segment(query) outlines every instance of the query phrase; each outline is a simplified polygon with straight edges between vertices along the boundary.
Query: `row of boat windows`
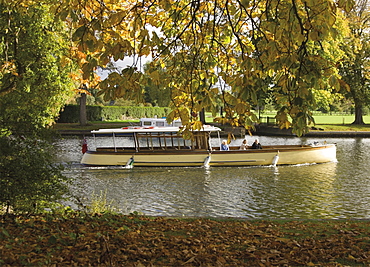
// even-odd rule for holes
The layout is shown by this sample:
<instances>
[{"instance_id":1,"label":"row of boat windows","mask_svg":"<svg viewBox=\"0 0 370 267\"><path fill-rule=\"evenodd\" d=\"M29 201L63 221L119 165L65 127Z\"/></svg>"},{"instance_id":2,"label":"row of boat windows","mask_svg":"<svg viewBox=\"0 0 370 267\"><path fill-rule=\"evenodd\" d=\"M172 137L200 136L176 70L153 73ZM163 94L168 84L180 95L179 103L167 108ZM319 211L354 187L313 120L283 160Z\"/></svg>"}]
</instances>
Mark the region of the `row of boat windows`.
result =
<instances>
[{"instance_id":1,"label":"row of boat windows","mask_svg":"<svg viewBox=\"0 0 370 267\"><path fill-rule=\"evenodd\" d=\"M127 148L135 148L142 149L146 148L153 149L180 149L178 150L187 149L209 149L210 147L208 134L200 133L202 134L194 135L194 139L188 140L183 138L179 135L175 134L150 134L144 133L142 134L137 134L136 137L126 137L114 136L113 139L114 147ZM103 144L103 146L109 146L112 144L104 144L107 143L105 138L102 138L96 137L96 143Z\"/></svg>"}]
</instances>

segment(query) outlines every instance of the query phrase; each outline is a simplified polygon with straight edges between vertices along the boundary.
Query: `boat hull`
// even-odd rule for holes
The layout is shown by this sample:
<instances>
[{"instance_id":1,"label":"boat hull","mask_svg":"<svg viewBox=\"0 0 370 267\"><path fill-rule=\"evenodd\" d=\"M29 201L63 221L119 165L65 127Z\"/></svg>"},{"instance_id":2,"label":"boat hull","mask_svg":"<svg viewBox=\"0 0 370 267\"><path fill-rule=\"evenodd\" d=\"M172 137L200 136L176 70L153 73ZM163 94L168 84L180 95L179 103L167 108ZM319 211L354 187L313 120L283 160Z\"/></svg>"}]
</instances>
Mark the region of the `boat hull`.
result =
<instances>
[{"instance_id":1,"label":"boat hull","mask_svg":"<svg viewBox=\"0 0 370 267\"><path fill-rule=\"evenodd\" d=\"M247 150L238 150L235 148L228 151L224 151L214 150L210 152L206 150L185 150L141 151L137 152L133 151L122 151L118 152L110 151L87 151L82 158L81 163L87 166L125 166L132 165L142 167L191 167L212 166L216 167L225 166L250 166L289 165L321 163L336 161L336 144L312 146L282 146L264 147L264 149L258 150L249 149Z\"/></svg>"}]
</instances>

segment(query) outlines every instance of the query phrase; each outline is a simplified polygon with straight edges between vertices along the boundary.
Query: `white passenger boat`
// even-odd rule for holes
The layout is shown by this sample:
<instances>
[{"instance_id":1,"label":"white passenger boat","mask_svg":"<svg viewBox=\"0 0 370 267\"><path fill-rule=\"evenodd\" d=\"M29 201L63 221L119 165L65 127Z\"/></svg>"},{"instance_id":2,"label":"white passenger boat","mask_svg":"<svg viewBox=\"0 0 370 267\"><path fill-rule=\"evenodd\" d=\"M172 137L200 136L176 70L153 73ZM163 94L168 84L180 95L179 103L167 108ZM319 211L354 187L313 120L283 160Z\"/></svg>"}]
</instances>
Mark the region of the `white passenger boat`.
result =
<instances>
[{"instance_id":1,"label":"white passenger boat","mask_svg":"<svg viewBox=\"0 0 370 267\"><path fill-rule=\"evenodd\" d=\"M96 150L87 150L82 157L81 164L88 166L124 166L128 168L135 166L146 167L171 167L234 166L243 166L264 165L268 166L313 163L322 163L336 161L336 144L330 144L298 145L283 145L263 146L263 149L253 149L239 150L239 147L230 147L228 151L224 151L220 150L220 146L212 146L210 142L211 134L217 134L222 130L217 127L206 125L200 130L193 131L193 138L189 140L184 139L181 132L181 122L174 122L173 125L166 125L165 121L162 126L157 126L163 119L143 119L140 126L125 127L116 129L103 129L91 131L95 137L102 136L111 136L113 141L113 146L96 146ZM122 142L123 138L127 141ZM118 145L121 143L125 145Z\"/></svg>"}]
</instances>

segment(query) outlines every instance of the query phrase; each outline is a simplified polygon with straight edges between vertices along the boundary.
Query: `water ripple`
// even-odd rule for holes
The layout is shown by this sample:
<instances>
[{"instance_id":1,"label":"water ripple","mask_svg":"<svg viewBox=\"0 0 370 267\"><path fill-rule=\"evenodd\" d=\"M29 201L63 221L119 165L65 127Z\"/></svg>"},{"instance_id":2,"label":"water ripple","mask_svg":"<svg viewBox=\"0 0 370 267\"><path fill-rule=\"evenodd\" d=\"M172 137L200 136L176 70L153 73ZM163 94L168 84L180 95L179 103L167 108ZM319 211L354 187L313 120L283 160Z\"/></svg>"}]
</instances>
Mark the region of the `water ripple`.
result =
<instances>
[{"instance_id":1,"label":"water ripple","mask_svg":"<svg viewBox=\"0 0 370 267\"><path fill-rule=\"evenodd\" d=\"M308 218L315 219L335 218L370 218L370 181L367 167L370 162L370 139L362 138L329 139L326 141L338 143L337 162L332 163L295 166L233 168L134 168L129 170L118 168L83 168L77 163L81 156L79 139L63 140L58 145L63 153L59 156L61 160L71 167L65 173L74 178L73 192L88 200L94 192L106 191L108 200L112 200L119 209L126 213L135 211L142 212L147 215L164 216L188 216L262 218ZM276 138L260 137L260 141L266 144L272 143L291 144L312 142L317 140L292 138Z\"/></svg>"}]
</instances>

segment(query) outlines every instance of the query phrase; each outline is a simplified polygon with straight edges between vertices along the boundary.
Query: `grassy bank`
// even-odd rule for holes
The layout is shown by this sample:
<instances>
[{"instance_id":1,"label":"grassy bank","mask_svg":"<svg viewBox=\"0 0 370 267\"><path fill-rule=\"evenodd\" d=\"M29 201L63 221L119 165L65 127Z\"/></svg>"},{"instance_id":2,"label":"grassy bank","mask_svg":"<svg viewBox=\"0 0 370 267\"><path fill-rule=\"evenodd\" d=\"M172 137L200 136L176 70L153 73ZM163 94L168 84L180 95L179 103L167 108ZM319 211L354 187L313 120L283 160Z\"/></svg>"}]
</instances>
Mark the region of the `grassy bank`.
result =
<instances>
[{"instance_id":1,"label":"grassy bank","mask_svg":"<svg viewBox=\"0 0 370 267\"><path fill-rule=\"evenodd\" d=\"M370 131L370 124L368 125L357 125L347 124L343 125L339 124L316 124L314 127L325 130L326 131Z\"/></svg>"},{"instance_id":2,"label":"grassy bank","mask_svg":"<svg viewBox=\"0 0 370 267\"><path fill-rule=\"evenodd\" d=\"M370 221L334 220L249 220L190 218L184 219L173 218L130 216L103 214L93 216L85 214L71 213L67 215L12 216L2 216L0 227L0 266L7 266L370 266Z\"/></svg>"},{"instance_id":3,"label":"grassy bank","mask_svg":"<svg viewBox=\"0 0 370 267\"><path fill-rule=\"evenodd\" d=\"M107 128L115 128L127 126L140 123L139 122L139 120L133 120L129 121L107 121L101 122L103 121L92 122L88 122L87 126L82 126L77 123L60 123L54 124L52 128L59 131L60 130L90 130L88 131L93 130Z\"/></svg>"},{"instance_id":4,"label":"grassy bank","mask_svg":"<svg viewBox=\"0 0 370 267\"><path fill-rule=\"evenodd\" d=\"M314 117L316 124L351 124L354 120L355 119L354 115L332 115L322 114L320 115L314 115ZM368 116L363 116L363 119L366 124L370 123L370 116L366 115Z\"/></svg>"},{"instance_id":5,"label":"grassy bank","mask_svg":"<svg viewBox=\"0 0 370 267\"><path fill-rule=\"evenodd\" d=\"M133 120L129 121L121 121L111 122L107 121L103 122L99 121L100 122L91 122L86 126L81 126L77 123L58 123L52 127L56 130L86 130L88 131L96 129L111 128L123 127L126 126L139 123L139 120ZM330 118L320 123L315 124L317 125L310 125L327 131L370 131L370 124L360 125L353 125L349 123L348 124L334 123L330 123ZM210 120L208 123L212 122Z\"/></svg>"}]
</instances>

